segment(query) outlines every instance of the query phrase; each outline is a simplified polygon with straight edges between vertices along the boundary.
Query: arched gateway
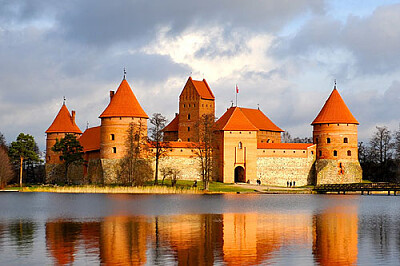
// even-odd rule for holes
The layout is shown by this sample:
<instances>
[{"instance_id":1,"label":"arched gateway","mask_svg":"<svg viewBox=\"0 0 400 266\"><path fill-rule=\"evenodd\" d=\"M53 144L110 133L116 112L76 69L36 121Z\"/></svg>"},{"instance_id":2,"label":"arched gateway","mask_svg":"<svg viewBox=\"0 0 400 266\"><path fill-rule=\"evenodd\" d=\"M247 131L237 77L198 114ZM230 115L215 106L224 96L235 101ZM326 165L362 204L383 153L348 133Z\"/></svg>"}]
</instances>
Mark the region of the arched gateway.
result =
<instances>
[{"instance_id":1,"label":"arched gateway","mask_svg":"<svg viewBox=\"0 0 400 266\"><path fill-rule=\"evenodd\" d=\"M245 177L245 172L243 167L241 166L237 166L235 169L235 183L242 182L242 183L246 182Z\"/></svg>"}]
</instances>

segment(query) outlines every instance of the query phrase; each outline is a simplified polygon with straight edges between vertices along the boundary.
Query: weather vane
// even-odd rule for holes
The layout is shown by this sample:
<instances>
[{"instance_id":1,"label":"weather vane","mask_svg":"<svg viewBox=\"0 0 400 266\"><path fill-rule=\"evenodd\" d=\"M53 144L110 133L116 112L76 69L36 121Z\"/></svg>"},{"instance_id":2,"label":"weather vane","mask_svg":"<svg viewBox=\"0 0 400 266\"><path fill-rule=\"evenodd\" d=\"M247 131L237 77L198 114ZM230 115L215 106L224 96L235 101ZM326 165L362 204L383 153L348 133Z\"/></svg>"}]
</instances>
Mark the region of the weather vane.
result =
<instances>
[{"instance_id":1,"label":"weather vane","mask_svg":"<svg viewBox=\"0 0 400 266\"><path fill-rule=\"evenodd\" d=\"M126 79L126 69L125 66L123 71L124 73L124 78L122 79Z\"/></svg>"},{"instance_id":2,"label":"weather vane","mask_svg":"<svg viewBox=\"0 0 400 266\"><path fill-rule=\"evenodd\" d=\"M66 102L66 97L64 95L63 97L63 102L64 106Z\"/></svg>"}]
</instances>

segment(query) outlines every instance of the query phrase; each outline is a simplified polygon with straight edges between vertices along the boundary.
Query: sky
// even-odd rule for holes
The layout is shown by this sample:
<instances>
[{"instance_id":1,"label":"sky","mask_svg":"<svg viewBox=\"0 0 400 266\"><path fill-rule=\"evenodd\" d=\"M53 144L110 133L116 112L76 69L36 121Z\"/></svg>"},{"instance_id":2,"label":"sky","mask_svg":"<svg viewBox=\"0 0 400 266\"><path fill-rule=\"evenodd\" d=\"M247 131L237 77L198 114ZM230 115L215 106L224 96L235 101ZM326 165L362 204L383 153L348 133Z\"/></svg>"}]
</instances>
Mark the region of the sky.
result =
<instances>
[{"instance_id":1,"label":"sky","mask_svg":"<svg viewBox=\"0 0 400 266\"><path fill-rule=\"evenodd\" d=\"M312 133L311 123L331 93L335 78L340 93L359 123L359 140L367 142L376 126L386 126L393 131L399 128L400 116L400 1L382 0L378 1L268 0L207 0L199 1L177 0L83 0L58 1L50 0L0 0L0 131L10 143L21 132L33 135L41 150L45 149L45 131L50 125L61 107L65 95L68 110L76 110L76 121L82 132L88 127L100 125L99 116L109 103L109 91L117 89L123 77L123 68L127 70L127 79L140 103L149 116L159 112L171 120L178 109L178 97L189 76L196 80L206 79L216 97L216 116L220 118L235 98L235 84L239 86L238 105L250 108L260 108L274 123L295 137L310 137Z\"/></svg>"}]
</instances>

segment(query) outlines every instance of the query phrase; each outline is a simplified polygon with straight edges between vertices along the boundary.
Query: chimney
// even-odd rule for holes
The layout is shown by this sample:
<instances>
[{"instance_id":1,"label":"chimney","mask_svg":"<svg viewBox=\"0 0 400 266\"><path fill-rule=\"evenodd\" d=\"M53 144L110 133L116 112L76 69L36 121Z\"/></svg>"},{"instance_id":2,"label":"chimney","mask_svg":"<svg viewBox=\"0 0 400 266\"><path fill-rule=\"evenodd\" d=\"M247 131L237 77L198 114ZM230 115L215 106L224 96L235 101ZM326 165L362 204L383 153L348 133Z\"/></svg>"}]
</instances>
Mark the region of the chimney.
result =
<instances>
[{"instance_id":1,"label":"chimney","mask_svg":"<svg viewBox=\"0 0 400 266\"><path fill-rule=\"evenodd\" d=\"M75 124L75 115L76 113L73 109L72 111L72 115L71 119L73 124Z\"/></svg>"},{"instance_id":2,"label":"chimney","mask_svg":"<svg viewBox=\"0 0 400 266\"><path fill-rule=\"evenodd\" d=\"M178 113L175 113L175 117L179 116L178 115Z\"/></svg>"},{"instance_id":3,"label":"chimney","mask_svg":"<svg viewBox=\"0 0 400 266\"><path fill-rule=\"evenodd\" d=\"M114 91L110 91L110 101L111 101L115 93Z\"/></svg>"}]
</instances>

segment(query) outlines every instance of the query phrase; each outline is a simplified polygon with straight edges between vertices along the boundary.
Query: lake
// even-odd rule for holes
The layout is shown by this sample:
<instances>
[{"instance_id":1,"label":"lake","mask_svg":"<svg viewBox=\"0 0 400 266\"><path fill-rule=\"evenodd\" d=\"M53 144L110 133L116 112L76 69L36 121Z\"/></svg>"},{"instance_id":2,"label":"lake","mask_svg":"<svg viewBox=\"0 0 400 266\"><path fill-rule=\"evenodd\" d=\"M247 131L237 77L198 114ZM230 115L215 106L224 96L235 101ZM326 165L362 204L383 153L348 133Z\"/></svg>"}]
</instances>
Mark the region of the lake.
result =
<instances>
[{"instance_id":1,"label":"lake","mask_svg":"<svg viewBox=\"0 0 400 266\"><path fill-rule=\"evenodd\" d=\"M259 194L205 195L165 195L87 194L19 193L0 193L0 265L7 265L72 265L126 265L255 265L259 264L278 265L400 265L400 196L316 195L263 195Z\"/></svg>"}]
</instances>

